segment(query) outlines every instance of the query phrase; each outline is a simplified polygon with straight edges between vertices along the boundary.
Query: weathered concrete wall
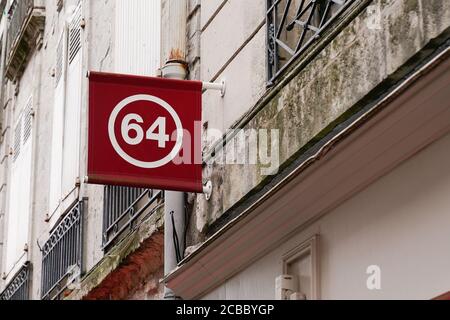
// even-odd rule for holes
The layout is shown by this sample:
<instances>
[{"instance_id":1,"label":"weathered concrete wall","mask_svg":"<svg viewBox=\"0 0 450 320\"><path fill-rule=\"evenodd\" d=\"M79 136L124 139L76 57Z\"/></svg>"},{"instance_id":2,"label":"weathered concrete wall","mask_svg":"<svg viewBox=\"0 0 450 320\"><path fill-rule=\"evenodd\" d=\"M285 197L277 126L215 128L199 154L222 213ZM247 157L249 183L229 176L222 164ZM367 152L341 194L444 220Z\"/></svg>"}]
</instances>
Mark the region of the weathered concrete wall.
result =
<instances>
[{"instance_id":1,"label":"weathered concrete wall","mask_svg":"<svg viewBox=\"0 0 450 320\"><path fill-rule=\"evenodd\" d=\"M114 40L115 30L114 26L115 14L115 1L87 1L86 9L89 10L87 14L88 17L84 47L84 52L86 57L84 71L93 71L112 72L114 69ZM89 185L83 184L81 192L83 196L87 197L89 209L85 218L86 233L84 246L85 254L85 270L88 271L94 266L103 258L102 244L103 202L103 186ZM87 113L88 89L86 80L83 92L83 100L85 104L81 118L82 120L82 143L81 160L81 172L86 172L87 154Z\"/></svg>"},{"instance_id":2,"label":"weathered concrete wall","mask_svg":"<svg viewBox=\"0 0 450 320\"><path fill-rule=\"evenodd\" d=\"M266 87L265 50L265 10L266 6L264 0L252 1L227 0L223 1L203 1L201 10L202 14L201 21L201 80L206 81L219 81L224 78L227 83L227 94L222 98L216 91L206 91L203 96L203 118L206 126L211 129L217 129L223 132L228 129L258 101L265 91ZM208 149L216 141L216 137L205 135L204 148Z\"/></svg>"},{"instance_id":3,"label":"weathered concrete wall","mask_svg":"<svg viewBox=\"0 0 450 320\"><path fill-rule=\"evenodd\" d=\"M40 65L42 72L40 81L36 82L26 78L26 72L33 72L28 65L25 75L21 81L22 86L28 86L39 82L39 104L36 108L35 126L36 136L36 149L34 171L36 182L32 188L34 192L34 201L32 225L33 231L30 243L31 248L30 252L33 269L32 298L40 299L41 263L42 259L37 240L41 246L48 238L51 226L45 220L49 210L48 205L50 169L50 163L49 159L52 135L54 90L55 82L53 76L55 65L57 48L63 26L68 16L66 12L70 7L76 5L78 1L67 1L62 11L58 14L55 1L46 1L47 22L44 37L44 46L36 55L40 60ZM88 64L92 61L95 67L100 65L99 69L104 65L112 62L107 61L108 56L104 56L109 47L108 36L111 32L114 2L101 3L92 1L87 1L83 8L83 15L90 17L95 13L95 18L87 20L87 30L84 34L83 53L84 60L83 65L84 74L91 68ZM87 187L83 185L80 192L80 196L88 198L88 207L85 213L85 235L84 252L85 268L88 270L104 256L101 250L103 191L103 187ZM84 160L86 156L86 138L83 134L87 127L86 119L87 101L87 79L83 85L82 126L81 151L80 160L81 166L80 173L84 170ZM62 206L71 205L67 203ZM95 46L90 45L95 42Z\"/></svg>"},{"instance_id":4,"label":"weathered concrete wall","mask_svg":"<svg viewBox=\"0 0 450 320\"><path fill-rule=\"evenodd\" d=\"M5 223L6 197L7 169L7 150L5 141L8 141L7 132L8 132L7 113L4 106L3 97L5 93L3 85L0 85L0 268L3 264L3 253L4 245L3 241L5 229L4 228ZM0 77L2 84L3 82L5 64L4 66L5 56L4 47L6 47L6 43L4 35L5 33L7 18L6 20L3 14L0 18L0 39L0 70L1 74ZM7 2L7 0L0 1L0 12L2 13L6 6Z\"/></svg>"},{"instance_id":5,"label":"weathered concrete wall","mask_svg":"<svg viewBox=\"0 0 450 320\"><path fill-rule=\"evenodd\" d=\"M41 101L41 89L39 85L43 79L47 79L44 74L46 71L49 79L45 85L52 86L48 82L52 83L49 73L50 69L48 68L44 70L42 52L46 49L42 48L40 50L36 50L29 60L26 69L19 82L15 83L8 82L4 94L4 110L3 117L5 125L3 129L4 138L1 142L3 172L1 173L4 187L2 191L3 212L6 214L8 209L8 186L10 182L10 170L12 162L10 151L13 144L13 137L12 130L21 112L24 108L29 98L33 96L33 108L35 112L33 124L33 149L33 153L39 155L48 155L48 134L49 126L45 124L49 116L50 108L45 96ZM45 224L44 220L46 211L42 211L41 215L30 214L30 224L22 227L24 233L28 233L28 252L24 252L22 259L17 261L17 265L13 270L7 269L4 263L2 265L2 272L16 272L21 263L27 260L32 260L39 252L36 246L36 233L39 233ZM43 188L48 189L48 177L44 174L49 172L49 167L41 161L33 161L32 165L36 175L33 176L31 181L32 191L31 210L34 211L34 208L40 209L47 201L49 195L42 193ZM36 150L41 143L43 143L40 153ZM6 230L2 240L5 241L8 230ZM5 220L6 227L8 216L6 215ZM6 285L3 280L0 287ZM43 91L49 87L44 86ZM41 124L38 119L43 119Z\"/></svg>"},{"instance_id":6,"label":"weathered concrete wall","mask_svg":"<svg viewBox=\"0 0 450 320\"><path fill-rule=\"evenodd\" d=\"M3 101L4 92L6 88L0 85L0 267L3 265L4 233L6 202L7 169L7 164L8 150L6 141L9 141L8 133L9 125L7 117L8 113L6 110L7 106ZM0 41L0 47L2 51L0 54L2 61L4 61L4 55L3 48L5 45L3 36L6 25L6 20L3 16L0 20L0 37L2 37L2 41ZM0 72L4 73L4 63L0 63ZM2 1L2 5L6 5L6 1ZM0 79L4 79L1 75Z\"/></svg>"},{"instance_id":7,"label":"weathered concrete wall","mask_svg":"<svg viewBox=\"0 0 450 320\"><path fill-rule=\"evenodd\" d=\"M31 223L32 229L30 248L30 260L33 266L32 278L31 295L32 299L40 299L40 294L41 254L39 246L43 244L48 238L49 228L48 223L44 221L49 213L48 202L49 196L48 192L49 188L50 166L49 156L51 151L52 127L54 98L53 96L55 81L52 74L55 67L56 55L56 50L64 18L58 16L56 8L56 3L48 3L46 14L47 21L44 33L44 44L40 51L35 53L35 56L39 56L41 67L41 79L36 82L40 85L39 100L34 98L38 105L35 105L34 132L35 153L34 160L34 168L35 182L32 186L34 194ZM29 64L21 81L21 95L25 86L33 86L32 80L27 78L27 73L32 71Z\"/></svg>"},{"instance_id":8,"label":"weathered concrete wall","mask_svg":"<svg viewBox=\"0 0 450 320\"><path fill-rule=\"evenodd\" d=\"M361 107L360 102L367 103L367 96L376 90L385 90L404 75L405 70L419 61L438 44L437 38L447 38L450 25L450 7L442 1L402 0L380 0L372 2L371 10L366 8L351 21L319 54L315 55L314 50L320 46L322 39L294 64L301 67L293 68L281 77L279 84L266 92L264 97L257 104L255 99L249 99L241 115L253 108L242 120L233 127L247 129L279 129L280 162L281 167L289 163L291 158L300 154L309 146L322 137L340 122L347 118ZM225 213L268 182L272 177L261 175L262 165L222 165L221 158L231 152L226 148L211 154L212 158L204 170L204 177L212 180L214 187L212 198L208 203L202 195L197 197L195 208L195 222L191 225L192 243L203 240L209 229ZM226 26L218 22L216 27L214 21L227 6L236 2L228 1L209 24L202 34L202 74L212 77L220 70L221 63L210 60L216 58L214 48L204 49L213 42L228 33L237 39L243 34L250 34L250 31L240 29L239 35L235 32L223 31ZM233 109L226 101L210 103L208 93L204 96L206 105L205 118L212 125L220 127L220 123L225 124L225 115L219 114ZM259 34L252 39L233 59L243 59L236 68L237 73L243 69L247 49L251 54L265 56L264 45L258 44ZM240 13L246 10L238 5L227 16L232 18L233 24L227 25L228 29L242 25L249 17ZM264 73L252 67L250 79L253 85L259 81L264 84ZM242 94L250 93L245 81L234 81L228 93L230 99L236 98L232 88L234 82L240 86ZM373 28L373 7L381 13L380 26ZM220 52L218 60L223 61L231 55ZM305 65L306 56L314 54L314 58ZM226 67L224 72L232 72L233 62ZM225 40L226 45L235 48L239 46ZM367 5L368 1L357 1L355 5ZM212 12L203 5L202 10ZM208 108L215 109L208 114ZM253 29L258 24L254 20ZM261 34L259 42L265 38ZM245 79L245 71L240 76ZM282 82L283 78L290 81ZM250 45L255 40L255 46Z\"/></svg>"},{"instance_id":9,"label":"weathered concrete wall","mask_svg":"<svg viewBox=\"0 0 450 320\"><path fill-rule=\"evenodd\" d=\"M217 82L222 79L226 79L227 93L223 98L215 91L206 91L203 95L203 126L205 130L203 136L203 150L206 155L219 137L209 130L218 130L223 132L229 128L259 100L266 90L265 75L265 1L243 1L225 0L203 1L189 0L188 37L188 59L190 70L190 78L205 81ZM201 205L191 203L198 214L190 220L192 227L196 230L196 223L204 224L206 211ZM221 168L217 168L212 174L207 170L205 177L221 175ZM202 237L198 238L196 234L191 233L193 244L201 241Z\"/></svg>"},{"instance_id":10,"label":"weathered concrete wall","mask_svg":"<svg viewBox=\"0 0 450 320\"><path fill-rule=\"evenodd\" d=\"M201 37L201 0L188 0L188 8L187 15L188 13L187 28L187 59L189 70L189 79L197 80L201 80L200 68L201 64L201 51L200 53L201 43L200 41Z\"/></svg>"},{"instance_id":11,"label":"weathered concrete wall","mask_svg":"<svg viewBox=\"0 0 450 320\"><path fill-rule=\"evenodd\" d=\"M6 250L5 241L7 233L6 227L7 223L7 210L8 186L10 173L9 168L9 160L11 132L11 121L12 107L10 102L4 102L1 107L2 109L2 125L0 143L0 229L0 242L3 244L0 246L1 254L0 266L3 270L5 263L3 257L7 256L5 250ZM9 87L5 87L3 91L9 91ZM0 279L0 288L3 284Z\"/></svg>"}]
</instances>

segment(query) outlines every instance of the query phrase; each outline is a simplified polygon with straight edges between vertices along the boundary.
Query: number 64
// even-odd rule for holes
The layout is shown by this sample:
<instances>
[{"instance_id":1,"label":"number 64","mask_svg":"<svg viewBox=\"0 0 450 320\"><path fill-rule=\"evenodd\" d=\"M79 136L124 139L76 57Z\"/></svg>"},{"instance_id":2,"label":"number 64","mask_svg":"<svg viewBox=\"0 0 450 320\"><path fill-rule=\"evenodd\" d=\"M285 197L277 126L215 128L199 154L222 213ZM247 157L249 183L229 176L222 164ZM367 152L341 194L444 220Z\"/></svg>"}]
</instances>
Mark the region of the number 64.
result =
<instances>
[{"instance_id":1,"label":"number 64","mask_svg":"<svg viewBox=\"0 0 450 320\"><path fill-rule=\"evenodd\" d=\"M140 115L132 113L124 117L121 126L121 133L123 138L127 144L132 145L137 145L141 143L144 139L144 131L141 125L138 125L144 123L143 119ZM167 143L170 139L169 135L166 134L166 117L159 117L148 129L145 134L145 140L158 141L158 148L165 148ZM133 131L137 134L134 138L130 137L130 132ZM135 121L137 123L131 123L131 121Z\"/></svg>"}]
</instances>

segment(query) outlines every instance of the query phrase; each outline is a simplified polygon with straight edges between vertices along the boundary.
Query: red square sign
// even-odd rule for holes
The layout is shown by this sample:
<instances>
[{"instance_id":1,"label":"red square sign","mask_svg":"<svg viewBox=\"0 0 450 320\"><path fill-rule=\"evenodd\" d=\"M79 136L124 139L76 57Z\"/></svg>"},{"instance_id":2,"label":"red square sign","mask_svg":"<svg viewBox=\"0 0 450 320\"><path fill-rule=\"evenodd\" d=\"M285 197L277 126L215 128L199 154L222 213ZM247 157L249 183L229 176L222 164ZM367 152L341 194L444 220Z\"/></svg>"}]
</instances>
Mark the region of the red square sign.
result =
<instances>
[{"instance_id":1,"label":"red square sign","mask_svg":"<svg viewBox=\"0 0 450 320\"><path fill-rule=\"evenodd\" d=\"M202 92L202 83L197 81L187 81L125 75L91 72L89 76L89 112L88 183L128 186L191 192L202 192L201 116Z\"/></svg>"}]
</instances>

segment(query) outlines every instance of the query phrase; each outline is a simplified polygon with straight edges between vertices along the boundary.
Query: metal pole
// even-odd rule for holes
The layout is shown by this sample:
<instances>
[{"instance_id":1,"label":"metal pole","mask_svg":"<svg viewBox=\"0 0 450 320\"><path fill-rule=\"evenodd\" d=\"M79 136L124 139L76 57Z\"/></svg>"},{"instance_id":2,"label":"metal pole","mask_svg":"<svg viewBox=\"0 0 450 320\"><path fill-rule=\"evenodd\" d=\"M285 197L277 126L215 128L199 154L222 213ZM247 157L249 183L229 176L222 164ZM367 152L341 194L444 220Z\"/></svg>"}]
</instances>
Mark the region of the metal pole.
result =
<instances>
[{"instance_id":1,"label":"metal pole","mask_svg":"<svg viewBox=\"0 0 450 320\"><path fill-rule=\"evenodd\" d=\"M185 80L188 74L185 60L186 54L186 34L187 12L187 2L184 0L161 0L165 3L162 7L162 57L167 60L162 70L162 77L167 78L178 79ZM181 192L166 191L165 195L164 254L164 271L166 276L177 267L179 260L183 257L185 248L184 238L185 226L185 195ZM171 289L165 287L164 298L170 300L181 299L175 295Z\"/></svg>"}]
</instances>

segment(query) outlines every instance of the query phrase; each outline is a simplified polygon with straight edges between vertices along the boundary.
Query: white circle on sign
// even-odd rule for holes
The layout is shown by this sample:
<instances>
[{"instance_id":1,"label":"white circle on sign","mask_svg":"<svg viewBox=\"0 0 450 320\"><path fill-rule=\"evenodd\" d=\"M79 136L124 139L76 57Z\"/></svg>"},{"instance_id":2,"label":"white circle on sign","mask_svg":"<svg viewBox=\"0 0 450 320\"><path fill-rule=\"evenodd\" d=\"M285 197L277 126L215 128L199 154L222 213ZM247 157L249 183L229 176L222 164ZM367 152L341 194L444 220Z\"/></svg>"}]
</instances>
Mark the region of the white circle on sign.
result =
<instances>
[{"instance_id":1,"label":"white circle on sign","mask_svg":"<svg viewBox=\"0 0 450 320\"><path fill-rule=\"evenodd\" d=\"M114 149L119 155L122 158L129 163L135 166L146 169L152 169L162 167L174 159L179 153L182 147L183 141L183 129L180 118L172 106L165 101L157 97L149 95L140 94L138 95L131 96L123 100L115 107L110 116L108 126L109 138ZM127 154L118 143L115 133L115 123L120 112L130 104L138 101L146 101L155 103L165 109L172 117L175 123L177 131L177 138L176 143L171 152L165 157L156 161L147 162L136 159Z\"/></svg>"}]
</instances>

